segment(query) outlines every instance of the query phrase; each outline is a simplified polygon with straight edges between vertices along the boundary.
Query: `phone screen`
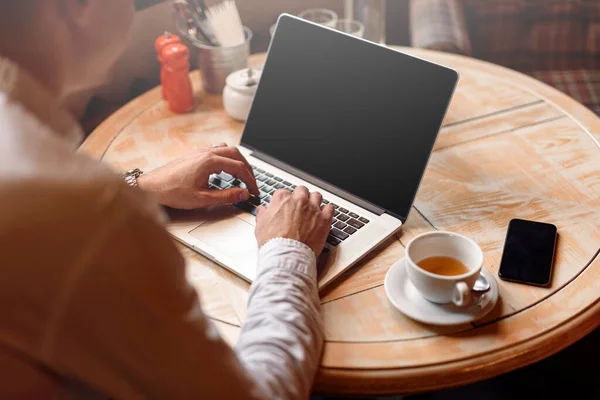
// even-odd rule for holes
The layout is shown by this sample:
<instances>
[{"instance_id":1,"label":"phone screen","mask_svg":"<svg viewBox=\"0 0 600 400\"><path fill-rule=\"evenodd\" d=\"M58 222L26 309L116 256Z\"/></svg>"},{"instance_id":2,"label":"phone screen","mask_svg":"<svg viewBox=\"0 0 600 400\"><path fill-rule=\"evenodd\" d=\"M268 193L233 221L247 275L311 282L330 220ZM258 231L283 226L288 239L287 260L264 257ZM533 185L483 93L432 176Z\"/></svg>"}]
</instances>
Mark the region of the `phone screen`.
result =
<instances>
[{"instance_id":1,"label":"phone screen","mask_svg":"<svg viewBox=\"0 0 600 400\"><path fill-rule=\"evenodd\" d=\"M550 284L557 232L557 227L551 224L515 219L510 222L507 234L499 271L499 275L502 279L541 286Z\"/></svg>"}]
</instances>

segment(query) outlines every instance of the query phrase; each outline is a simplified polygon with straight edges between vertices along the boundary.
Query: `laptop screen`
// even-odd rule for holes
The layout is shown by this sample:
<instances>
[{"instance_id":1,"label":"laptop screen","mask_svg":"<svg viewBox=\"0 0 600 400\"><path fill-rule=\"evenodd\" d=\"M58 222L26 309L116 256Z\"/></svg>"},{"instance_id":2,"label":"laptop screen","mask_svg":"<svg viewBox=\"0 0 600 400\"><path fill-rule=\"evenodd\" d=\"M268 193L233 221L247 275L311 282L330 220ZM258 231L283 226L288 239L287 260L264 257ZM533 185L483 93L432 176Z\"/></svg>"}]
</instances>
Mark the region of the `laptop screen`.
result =
<instances>
[{"instance_id":1,"label":"laptop screen","mask_svg":"<svg viewBox=\"0 0 600 400\"><path fill-rule=\"evenodd\" d=\"M261 152L385 210L404 220L408 215L458 78L457 73L453 70L287 16L281 16L252 108L244 130L242 145Z\"/></svg>"}]
</instances>

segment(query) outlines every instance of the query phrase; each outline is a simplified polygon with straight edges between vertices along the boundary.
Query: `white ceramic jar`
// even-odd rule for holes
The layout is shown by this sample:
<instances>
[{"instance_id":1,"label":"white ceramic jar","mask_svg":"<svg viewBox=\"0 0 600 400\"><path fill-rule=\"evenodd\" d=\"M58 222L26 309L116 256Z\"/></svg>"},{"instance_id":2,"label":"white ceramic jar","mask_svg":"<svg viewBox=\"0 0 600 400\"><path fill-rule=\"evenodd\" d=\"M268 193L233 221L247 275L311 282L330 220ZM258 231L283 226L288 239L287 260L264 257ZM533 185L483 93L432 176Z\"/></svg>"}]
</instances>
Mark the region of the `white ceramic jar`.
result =
<instances>
[{"instance_id":1,"label":"white ceramic jar","mask_svg":"<svg viewBox=\"0 0 600 400\"><path fill-rule=\"evenodd\" d=\"M223 95L223 102L225 110L231 117L242 122L246 120L250 111L251 105L263 70L249 69L242 69L231 74L227 77Z\"/></svg>"}]
</instances>

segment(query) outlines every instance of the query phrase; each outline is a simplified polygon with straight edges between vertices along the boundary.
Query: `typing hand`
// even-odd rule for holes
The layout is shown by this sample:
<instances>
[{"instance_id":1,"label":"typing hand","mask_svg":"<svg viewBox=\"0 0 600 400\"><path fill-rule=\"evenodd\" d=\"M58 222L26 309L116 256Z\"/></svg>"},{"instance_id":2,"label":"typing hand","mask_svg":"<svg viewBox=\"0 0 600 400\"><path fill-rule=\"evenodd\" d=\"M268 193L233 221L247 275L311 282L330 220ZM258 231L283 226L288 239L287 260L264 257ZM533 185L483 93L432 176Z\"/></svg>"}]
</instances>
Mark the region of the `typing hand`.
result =
<instances>
[{"instance_id":1,"label":"typing hand","mask_svg":"<svg viewBox=\"0 0 600 400\"><path fill-rule=\"evenodd\" d=\"M181 209L191 209L204 208L214 205L227 204L249 200L250 193L256 195L260 194L250 165L237 148L222 144L217 147L204 150L189 156L174 161L146 175L142 175L138 180L138 187L155 195L160 203L165 206ZM223 171L246 183L247 189L235 188L224 190L214 190L208 189L208 182L210 175L217 174Z\"/></svg>"},{"instance_id":2,"label":"typing hand","mask_svg":"<svg viewBox=\"0 0 600 400\"><path fill-rule=\"evenodd\" d=\"M318 193L310 193L306 187L300 186L292 193L286 190L279 190L275 192L268 208L262 206L258 208L256 235L259 247L274 238L287 238L296 240L305 244L313 250L317 256L322 252L329 232L334 212L334 208L330 204L321 209L322 196Z\"/></svg>"}]
</instances>

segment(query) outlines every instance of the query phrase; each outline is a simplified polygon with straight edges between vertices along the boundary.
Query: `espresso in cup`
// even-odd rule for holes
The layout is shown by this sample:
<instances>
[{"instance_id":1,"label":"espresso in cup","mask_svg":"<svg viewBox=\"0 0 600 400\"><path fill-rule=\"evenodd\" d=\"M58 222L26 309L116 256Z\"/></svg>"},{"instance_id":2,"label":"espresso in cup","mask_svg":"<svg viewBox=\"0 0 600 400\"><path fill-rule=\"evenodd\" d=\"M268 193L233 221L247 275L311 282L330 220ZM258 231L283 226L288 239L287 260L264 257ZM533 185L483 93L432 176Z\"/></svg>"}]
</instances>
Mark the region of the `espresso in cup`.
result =
<instances>
[{"instance_id":1,"label":"espresso in cup","mask_svg":"<svg viewBox=\"0 0 600 400\"><path fill-rule=\"evenodd\" d=\"M458 306L469 306L471 297L470 293L481 271L483 260L483 253L479 246L472 240L459 234L448 232L431 232L415 237L406 247L406 260L408 277L415 288L428 300L439 304L452 303Z\"/></svg>"}]
</instances>

